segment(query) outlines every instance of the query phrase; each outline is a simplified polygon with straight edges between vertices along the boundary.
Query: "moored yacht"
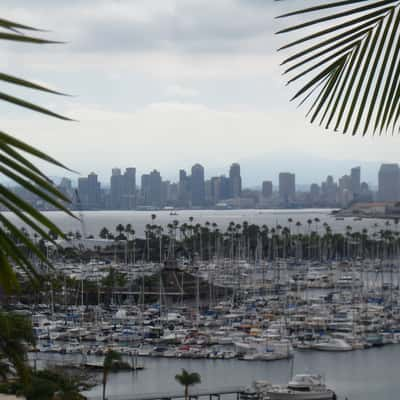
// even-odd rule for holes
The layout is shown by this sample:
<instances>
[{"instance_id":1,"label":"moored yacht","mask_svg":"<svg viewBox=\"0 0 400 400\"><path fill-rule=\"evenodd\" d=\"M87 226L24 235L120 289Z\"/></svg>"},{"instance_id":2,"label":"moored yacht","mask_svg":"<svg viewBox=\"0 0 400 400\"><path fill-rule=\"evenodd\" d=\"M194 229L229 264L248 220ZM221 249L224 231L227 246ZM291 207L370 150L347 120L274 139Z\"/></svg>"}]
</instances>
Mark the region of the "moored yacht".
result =
<instances>
[{"instance_id":1,"label":"moored yacht","mask_svg":"<svg viewBox=\"0 0 400 400\"><path fill-rule=\"evenodd\" d=\"M329 338L329 339L313 344L311 348L316 350L327 351L348 351L353 350L352 346L343 339L339 338Z\"/></svg>"},{"instance_id":2,"label":"moored yacht","mask_svg":"<svg viewBox=\"0 0 400 400\"><path fill-rule=\"evenodd\" d=\"M269 399L274 400L333 400L337 397L334 392L326 387L321 376L320 375L298 374L286 385L275 385L268 389L267 390L267 395Z\"/></svg>"}]
</instances>

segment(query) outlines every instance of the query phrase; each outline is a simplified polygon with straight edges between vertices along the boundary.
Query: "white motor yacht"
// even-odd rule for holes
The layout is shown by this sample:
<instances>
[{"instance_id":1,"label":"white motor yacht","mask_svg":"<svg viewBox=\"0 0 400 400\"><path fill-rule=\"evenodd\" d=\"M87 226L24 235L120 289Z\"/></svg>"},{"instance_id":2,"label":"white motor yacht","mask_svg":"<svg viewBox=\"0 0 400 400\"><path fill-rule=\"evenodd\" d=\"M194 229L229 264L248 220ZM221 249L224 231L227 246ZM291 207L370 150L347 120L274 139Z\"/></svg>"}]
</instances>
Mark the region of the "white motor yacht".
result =
<instances>
[{"instance_id":1,"label":"white motor yacht","mask_svg":"<svg viewBox=\"0 0 400 400\"><path fill-rule=\"evenodd\" d=\"M268 398L272 400L332 400L336 398L335 393L326 387L321 376L320 375L298 374L286 385L279 385L271 386L267 391Z\"/></svg>"},{"instance_id":2,"label":"white motor yacht","mask_svg":"<svg viewBox=\"0 0 400 400\"><path fill-rule=\"evenodd\" d=\"M352 346L343 339L339 338L329 338L329 339L316 343L312 345L312 349L324 351L349 351L353 349Z\"/></svg>"}]
</instances>

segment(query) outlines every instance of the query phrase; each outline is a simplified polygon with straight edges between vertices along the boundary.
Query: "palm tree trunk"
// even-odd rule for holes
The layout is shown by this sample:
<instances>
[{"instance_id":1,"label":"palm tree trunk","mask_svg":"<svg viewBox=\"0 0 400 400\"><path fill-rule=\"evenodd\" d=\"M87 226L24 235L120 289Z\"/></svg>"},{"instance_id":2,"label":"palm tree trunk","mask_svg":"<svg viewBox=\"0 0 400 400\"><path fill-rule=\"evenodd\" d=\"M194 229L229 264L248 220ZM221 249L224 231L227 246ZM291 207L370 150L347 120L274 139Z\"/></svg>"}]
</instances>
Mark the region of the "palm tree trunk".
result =
<instances>
[{"instance_id":1,"label":"palm tree trunk","mask_svg":"<svg viewBox=\"0 0 400 400\"><path fill-rule=\"evenodd\" d=\"M189 387L187 384L185 387L185 400L189 400Z\"/></svg>"},{"instance_id":2,"label":"palm tree trunk","mask_svg":"<svg viewBox=\"0 0 400 400\"><path fill-rule=\"evenodd\" d=\"M103 387L102 400L106 400L106 389L107 377L107 373L105 370L103 373Z\"/></svg>"}]
</instances>

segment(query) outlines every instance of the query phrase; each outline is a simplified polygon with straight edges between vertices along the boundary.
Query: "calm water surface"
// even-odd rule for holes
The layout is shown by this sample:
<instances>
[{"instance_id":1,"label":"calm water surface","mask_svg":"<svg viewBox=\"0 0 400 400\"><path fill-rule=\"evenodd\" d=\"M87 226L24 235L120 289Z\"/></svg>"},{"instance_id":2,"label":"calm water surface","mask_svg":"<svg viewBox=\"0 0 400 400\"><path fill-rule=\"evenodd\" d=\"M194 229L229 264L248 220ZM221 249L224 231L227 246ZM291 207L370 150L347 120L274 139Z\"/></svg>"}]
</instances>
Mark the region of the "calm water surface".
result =
<instances>
[{"instance_id":1,"label":"calm water surface","mask_svg":"<svg viewBox=\"0 0 400 400\"><path fill-rule=\"evenodd\" d=\"M385 347L339 353L317 352L296 352L294 366L294 373L320 373L325 375L327 385L336 391L339 399L358 400L395 400L400 399L400 377L399 373L400 359L400 345L389 345ZM183 368L198 372L202 378L202 383L197 387L208 389L237 386L247 386L255 380L266 380L276 383L287 383L290 375L291 361L257 362L250 362L234 360L182 360L145 358L145 370L134 372L112 374L109 379L109 396L129 395L160 392L177 391L181 389L174 379L174 375ZM100 395L102 390L99 386L89 391L89 395Z\"/></svg>"}]
</instances>

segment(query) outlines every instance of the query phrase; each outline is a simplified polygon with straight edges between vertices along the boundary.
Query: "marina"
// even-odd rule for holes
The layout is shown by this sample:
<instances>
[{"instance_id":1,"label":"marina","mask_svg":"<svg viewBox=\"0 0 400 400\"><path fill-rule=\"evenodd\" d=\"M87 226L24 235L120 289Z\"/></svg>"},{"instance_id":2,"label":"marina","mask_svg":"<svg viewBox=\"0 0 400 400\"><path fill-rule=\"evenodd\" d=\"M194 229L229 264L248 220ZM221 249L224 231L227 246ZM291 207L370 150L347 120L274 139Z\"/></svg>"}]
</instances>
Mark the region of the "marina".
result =
<instances>
[{"instance_id":1,"label":"marina","mask_svg":"<svg viewBox=\"0 0 400 400\"><path fill-rule=\"evenodd\" d=\"M241 398L324 400L349 397L341 381L335 381L337 370L325 371L314 361L309 364L304 360L319 360L347 357L357 359L360 353L371 354L383 348L400 350L400 271L397 261L400 248L394 230L358 233L347 228L346 233L333 236L328 225L315 218L308 222L308 232L302 235L296 227L276 225L269 228L231 222L224 233L202 226L171 224L164 230L159 224L147 227L146 239L117 239L112 246L90 252L82 259L85 250L49 249L48 256L53 259L54 270L49 272L48 281L40 290L33 293L23 288L18 301L11 299L9 306L16 312L30 317L37 344L29 349L31 365L81 369L101 373L104 357L111 350L122 356L126 368L111 374L110 393L118 398L129 398L131 392L125 390L131 383L160 370L166 361L178 371L182 368L219 367L219 376L224 376L231 367L234 375L243 368L248 372L225 388L240 387L245 389L235 394ZM221 382L214 382L203 389L199 387L197 393L208 393L215 388L221 389ZM292 382L300 377L310 385L301 389ZM124 385L115 392L113 381L124 376ZM142 396L147 392L138 385L132 392ZM264 376L254 373L253 365L264 371ZM164 386L148 393L165 393ZM96 387L87 393L97 397ZM283 367L278 379L273 373ZM176 393L173 384L167 393ZM311 398L296 392L307 391Z\"/></svg>"}]
</instances>

